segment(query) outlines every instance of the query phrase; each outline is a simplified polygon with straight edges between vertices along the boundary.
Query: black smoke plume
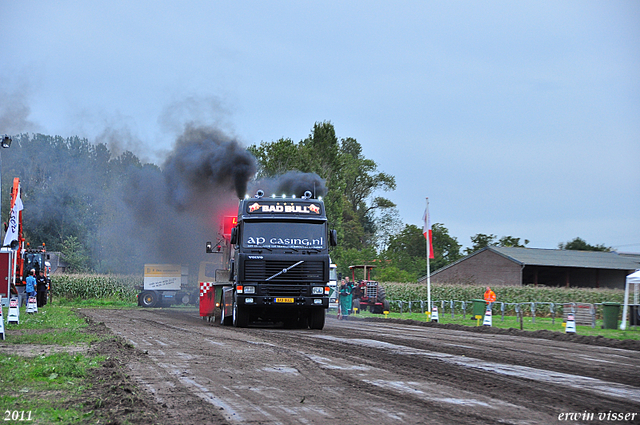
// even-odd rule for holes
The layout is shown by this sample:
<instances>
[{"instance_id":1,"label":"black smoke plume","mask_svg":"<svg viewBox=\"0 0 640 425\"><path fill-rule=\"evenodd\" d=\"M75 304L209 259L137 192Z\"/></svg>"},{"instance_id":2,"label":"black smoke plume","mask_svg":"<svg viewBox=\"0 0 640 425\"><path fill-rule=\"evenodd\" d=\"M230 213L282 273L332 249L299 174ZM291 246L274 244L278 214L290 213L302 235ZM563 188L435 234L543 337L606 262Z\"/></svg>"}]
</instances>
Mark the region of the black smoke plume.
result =
<instances>
[{"instance_id":1,"label":"black smoke plume","mask_svg":"<svg viewBox=\"0 0 640 425\"><path fill-rule=\"evenodd\" d=\"M143 164L136 155L128 151L112 153L134 141L120 140L112 150L110 144L92 144L86 139L71 137L66 139L38 134L17 135L11 148L3 151L3 219L8 220L10 182L13 177L19 177L24 208L23 215L25 236L33 247L45 242L49 251L60 251L64 242L70 237L76 238L89 259L89 266L98 272L140 273L144 263L179 263L196 267L200 262L212 259L205 252L205 242L219 240L223 217L237 215L238 199L244 197L249 187L252 196L258 188L264 190L266 196L283 194L301 197L307 189L319 197L326 194L325 182L315 174L290 172L278 178L253 181L257 161L238 141L214 128L189 125L180 136L160 167L153 164Z\"/></svg>"},{"instance_id":2,"label":"black smoke plume","mask_svg":"<svg viewBox=\"0 0 640 425\"><path fill-rule=\"evenodd\" d=\"M136 168L129 176L129 188L123 201L123 221L128 228L127 233L134 236L143 249L142 256L145 262L196 264L207 259L204 250L205 241L215 241L218 236L223 216L236 214L238 198L244 196L248 182L256 172L256 159L235 140L216 129L206 127L189 125L177 140L173 150L166 159L161 170L154 167Z\"/></svg>"},{"instance_id":3,"label":"black smoke plume","mask_svg":"<svg viewBox=\"0 0 640 425\"><path fill-rule=\"evenodd\" d=\"M324 180L319 177L316 173L304 173L295 171L291 171L275 178L264 179L257 181L251 183L252 193L254 193L261 188L267 197L273 194L277 196L284 194L288 196L294 195L297 197L302 197L306 191L310 191L314 197L325 196L327 191Z\"/></svg>"}]
</instances>

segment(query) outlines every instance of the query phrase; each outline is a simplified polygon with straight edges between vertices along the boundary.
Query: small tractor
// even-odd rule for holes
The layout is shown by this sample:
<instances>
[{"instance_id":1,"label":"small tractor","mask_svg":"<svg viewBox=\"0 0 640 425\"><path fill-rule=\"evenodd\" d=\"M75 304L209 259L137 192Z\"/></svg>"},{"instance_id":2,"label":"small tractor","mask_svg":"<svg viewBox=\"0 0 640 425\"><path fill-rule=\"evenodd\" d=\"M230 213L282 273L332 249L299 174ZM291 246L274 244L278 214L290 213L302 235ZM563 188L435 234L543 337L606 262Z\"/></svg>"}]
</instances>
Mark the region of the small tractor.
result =
<instances>
[{"instance_id":1,"label":"small tractor","mask_svg":"<svg viewBox=\"0 0 640 425\"><path fill-rule=\"evenodd\" d=\"M376 266L368 265L354 265L348 267L352 272L352 278L354 283L353 298L353 308L362 311L368 308L371 313L378 314L383 314L384 311L389 311L389 302L386 298L386 292L383 286L376 281L370 280L370 271ZM364 273L363 280L356 281L355 274L356 269L363 269Z\"/></svg>"}]
</instances>

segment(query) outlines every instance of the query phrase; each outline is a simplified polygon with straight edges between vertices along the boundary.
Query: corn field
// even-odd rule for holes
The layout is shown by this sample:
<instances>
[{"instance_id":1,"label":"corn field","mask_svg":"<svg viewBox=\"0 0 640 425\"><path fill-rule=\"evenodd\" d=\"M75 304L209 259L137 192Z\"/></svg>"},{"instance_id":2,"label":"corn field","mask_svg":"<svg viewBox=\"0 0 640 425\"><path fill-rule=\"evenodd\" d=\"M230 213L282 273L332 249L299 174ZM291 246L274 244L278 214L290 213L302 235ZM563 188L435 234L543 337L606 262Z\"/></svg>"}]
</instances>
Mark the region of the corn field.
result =
<instances>
[{"instance_id":1,"label":"corn field","mask_svg":"<svg viewBox=\"0 0 640 425\"><path fill-rule=\"evenodd\" d=\"M624 290L585 288L573 288L518 286L491 287L497 296L497 304L504 303L510 304L523 303L553 303L559 305L572 302L597 304L604 302L614 302L623 303ZM468 302L474 299L483 299L486 286L475 285L471 286L466 285L431 284L431 298L433 302L450 301L464 301ZM426 285L411 283L384 283L387 299L391 301L402 301L403 303L411 301L425 301L425 306L428 298ZM549 305L541 305L537 307L540 314L549 314ZM399 312L398 303L391 302L391 311ZM514 313L516 307L512 305L506 308L507 313ZM462 303L456 303L454 308L461 311Z\"/></svg>"},{"instance_id":2,"label":"corn field","mask_svg":"<svg viewBox=\"0 0 640 425\"><path fill-rule=\"evenodd\" d=\"M142 275L104 275L82 274L67 274L63 275L52 275L51 289L53 297L72 299L108 299L125 301L130 302L136 302L138 292L133 286L141 286L143 282Z\"/></svg>"}]
</instances>

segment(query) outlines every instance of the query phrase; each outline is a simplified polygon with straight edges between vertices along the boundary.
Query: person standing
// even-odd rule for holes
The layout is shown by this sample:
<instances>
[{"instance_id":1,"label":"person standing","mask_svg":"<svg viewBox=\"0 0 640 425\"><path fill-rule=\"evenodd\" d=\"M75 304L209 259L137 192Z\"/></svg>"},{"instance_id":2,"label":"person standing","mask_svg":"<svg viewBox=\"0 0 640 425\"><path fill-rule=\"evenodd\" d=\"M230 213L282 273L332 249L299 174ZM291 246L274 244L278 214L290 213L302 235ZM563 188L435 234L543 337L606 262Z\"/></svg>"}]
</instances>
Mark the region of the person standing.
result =
<instances>
[{"instance_id":1,"label":"person standing","mask_svg":"<svg viewBox=\"0 0 640 425\"><path fill-rule=\"evenodd\" d=\"M37 288L37 304L39 308L43 307L47 301L47 280L44 275L44 271L40 270L39 274L36 278L37 285L36 290Z\"/></svg>"},{"instance_id":2,"label":"person standing","mask_svg":"<svg viewBox=\"0 0 640 425\"><path fill-rule=\"evenodd\" d=\"M346 319L349 315L351 310L352 304L352 297L353 287L347 279L347 281L343 280L341 285L340 292L340 314L339 318Z\"/></svg>"},{"instance_id":3,"label":"person standing","mask_svg":"<svg viewBox=\"0 0 640 425\"><path fill-rule=\"evenodd\" d=\"M31 269L26 279L26 292L27 298L31 297L35 297L37 293L36 290L37 286L37 282L35 276L35 269Z\"/></svg>"},{"instance_id":4,"label":"person standing","mask_svg":"<svg viewBox=\"0 0 640 425\"><path fill-rule=\"evenodd\" d=\"M25 307L27 303L26 288L26 282L23 280L16 277L15 282L15 286L17 290L18 294L17 294L19 301L19 306L20 308L23 304L23 300L24 302Z\"/></svg>"},{"instance_id":5,"label":"person standing","mask_svg":"<svg viewBox=\"0 0 640 425\"><path fill-rule=\"evenodd\" d=\"M491 290L491 289L488 285L484 294L484 299L487 304L487 310L488 310L492 308L492 304L496 301L496 296L495 292Z\"/></svg>"}]
</instances>

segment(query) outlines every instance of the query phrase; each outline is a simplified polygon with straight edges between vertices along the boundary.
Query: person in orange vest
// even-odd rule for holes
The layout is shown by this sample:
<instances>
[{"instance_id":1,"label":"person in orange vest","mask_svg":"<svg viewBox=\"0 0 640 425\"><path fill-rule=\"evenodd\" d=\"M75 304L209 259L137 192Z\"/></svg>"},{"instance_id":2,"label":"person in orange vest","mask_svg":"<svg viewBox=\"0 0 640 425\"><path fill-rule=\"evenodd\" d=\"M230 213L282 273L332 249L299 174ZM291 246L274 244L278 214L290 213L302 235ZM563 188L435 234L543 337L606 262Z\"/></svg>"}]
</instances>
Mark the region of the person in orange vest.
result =
<instances>
[{"instance_id":1,"label":"person in orange vest","mask_svg":"<svg viewBox=\"0 0 640 425\"><path fill-rule=\"evenodd\" d=\"M496 301L496 296L495 292L491 290L491 288L487 286L484 295L484 299L487 304L487 309L491 309L492 308L492 304Z\"/></svg>"}]
</instances>

